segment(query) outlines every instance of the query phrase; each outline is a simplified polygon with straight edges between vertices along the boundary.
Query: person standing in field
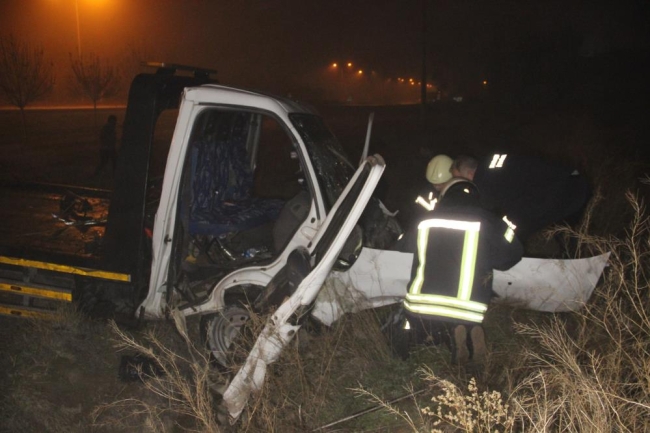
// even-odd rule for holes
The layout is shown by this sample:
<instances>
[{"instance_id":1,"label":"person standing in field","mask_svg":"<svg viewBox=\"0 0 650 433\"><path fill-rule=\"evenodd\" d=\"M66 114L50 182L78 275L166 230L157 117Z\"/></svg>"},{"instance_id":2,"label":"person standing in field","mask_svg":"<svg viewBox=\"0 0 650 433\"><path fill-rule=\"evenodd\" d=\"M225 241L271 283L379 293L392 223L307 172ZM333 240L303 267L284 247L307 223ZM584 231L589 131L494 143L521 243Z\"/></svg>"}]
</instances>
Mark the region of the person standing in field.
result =
<instances>
[{"instance_id":1,"label":"person standing in field","mask_svg":"<svg viewBox=\"0 0 650 433\"><path fill-rule=\"evenodd\" d=\"M102 127L99 138L100 142L100 161L95 171L94 176L98 175L110 160L112 164L113 173L115 171L117 159L117 153L116 149L117 137L116 129L117 123L117 117L114 115L109 115L106 124Z\"/></svg>"}]
</instances>

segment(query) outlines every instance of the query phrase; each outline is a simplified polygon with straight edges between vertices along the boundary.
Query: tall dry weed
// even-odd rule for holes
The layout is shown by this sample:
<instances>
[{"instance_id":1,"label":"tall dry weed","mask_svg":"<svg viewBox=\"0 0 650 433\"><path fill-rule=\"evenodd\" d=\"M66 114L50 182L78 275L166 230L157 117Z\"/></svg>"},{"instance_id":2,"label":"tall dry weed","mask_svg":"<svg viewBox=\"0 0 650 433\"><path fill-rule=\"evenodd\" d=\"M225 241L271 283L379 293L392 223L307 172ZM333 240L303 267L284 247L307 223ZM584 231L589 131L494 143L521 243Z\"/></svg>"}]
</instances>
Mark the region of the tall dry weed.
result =
<instances>
[{"instance_id":1,"label":"tall dry weed","mask_svg":"<svg viewBox=\"0 0 650 433\"><path fill-rule=\"evenodd\" d=\"M404 393L404 387L411 378L409 371L403 369L399 362L393 359L381 333L379 320L371 310L359 314L344 316L330 328L321 327L312 322L305 324L294 340L283 352L280 359L269 367L264 387L260 395L252 401L248 411L243 414L240 429L249 432L299 432L310 431L368 407L368 401L359 398L353 388L358 385L370 386L388 400ZM394 422L391 416L388 421L383 414L363 422L375 425Z\"/></svg>"},{"instance_id":2,"label":"tall dry weed","mask_svg":"<svg viewBox=\"0 0 650 433\"><path fill-rule=\"evenodd\" d=\"M424 380L433 384L431 405L423 409L421 424L413 423L414 418L385 405L387 412L406 416L412 431L467 431L586 432L631 432L650 431L650 234L650 218L641 199L629 192L626 196L632 215L624 236L596 236L588 232L594 206L590 208L580 229L560 228L551 236L560 234L577 240L577 255L587 256L611 252L609 264L591 300L579 312L556 314L511 314L510 319L514 326L512 341L494 341L495 334L488 332L492 337L492 358L507 346L510 360L503 360L502 376L490 374L490 366L478 373L482 380L476 381L467 371L451 372L435 371L425 368ZM502 305L488 315L505 314L507 307ZM488 317L486 328L491 327L494 317ZM481 388L502 390L479 392L479 381Z\"/></svg>"},{"instance_id":3,"label":"tall dry weed","mask_svg":"<svg viewBox=\"0 0 650 433\"><path fill-rule=\"evenodd\" d=\"M180 423L186 430L208 433L221 432L218 420L218 409L211 387L215 380L208 356L205 351L196 347L190 338L183 318L176 314L174 317L177 330L186 346L184 352L164 342L153 329L147 330L142 339L137 339L121 329L112 321L110 325L119 349L143 355L150 359L158 366L160 371L155 374L139 369L138 373L142 378L143 385L155 398L131 398L118 400L101 406L94 411L95 426L105 426L116 424L153 432L175 431Z\"/></svg>"},{"instance_id":4,"label":"tall dry weed","mask_svg":"<svg viewBox=\"0 0 650 433\"><path fill-rule=\"evenodd\" d=\"M578 432L647 431L650 426L650 297L650 219L647 215L642 200L629 192L626 197L634 214L623 238L591 236L583 232L572 232L565 227L564 234L577 237L583 250L595 253L611 251L609 265L604 274L602 283L594 293L593 299L579 313L556 317L548 325L520 324L517 331L538 342L536 347L526 349L526 368L532 372L513 388L511 398L516 414L527 431L541 432L554 431Z\"/></svg>"}]
</instances>

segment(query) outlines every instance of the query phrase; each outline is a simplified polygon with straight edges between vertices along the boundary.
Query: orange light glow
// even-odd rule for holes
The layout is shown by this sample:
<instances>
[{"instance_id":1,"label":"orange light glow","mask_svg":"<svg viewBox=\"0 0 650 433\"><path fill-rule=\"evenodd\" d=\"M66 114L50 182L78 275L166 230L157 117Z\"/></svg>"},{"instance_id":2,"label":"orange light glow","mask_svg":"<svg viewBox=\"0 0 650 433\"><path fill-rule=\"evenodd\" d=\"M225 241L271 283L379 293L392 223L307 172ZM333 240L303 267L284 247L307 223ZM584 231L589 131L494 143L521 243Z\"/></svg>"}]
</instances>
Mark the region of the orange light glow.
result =
<instances>
[{"instance_id":1,"label":"orange light glow","mask_svg":"<svg viewBox=\"0 0 650 433\"><path fill-rule=\"evenodd\" d=\"M332 63L332 67L335 68L339 67L337 66L339 65L335 62L336 63Z\"/></svg>"},{"instance_id":2,"label":"orange light glow","mask_svg":"<svg viewBox=\"0 0 650 433\"><path fill-rule=\"evenodd\" d=\"M483 80L482 84L485 86L486 86L488 82L486 81L488 80Z\"/></svg>"},{"instance_id":3,"label":"orange light glow","mask_svg":"<svg viewBox=\"0 0 650 433\"><path fill-rule=\"evenodd\" d=\"M362 70L358 70L357 74L358 73L360 75L364 74L363 73L363 71Z\"/></svg>"},{"instance_id":4,"label":"orange light glow","mask_svg":"<svg viewBox=\"0 0 650 433\"><path fill-rule=\"evenodd\" d=\"M352 63L350 62L348 62L347 65L347 67L352 67Z\"/></svg>"}]
</instances>

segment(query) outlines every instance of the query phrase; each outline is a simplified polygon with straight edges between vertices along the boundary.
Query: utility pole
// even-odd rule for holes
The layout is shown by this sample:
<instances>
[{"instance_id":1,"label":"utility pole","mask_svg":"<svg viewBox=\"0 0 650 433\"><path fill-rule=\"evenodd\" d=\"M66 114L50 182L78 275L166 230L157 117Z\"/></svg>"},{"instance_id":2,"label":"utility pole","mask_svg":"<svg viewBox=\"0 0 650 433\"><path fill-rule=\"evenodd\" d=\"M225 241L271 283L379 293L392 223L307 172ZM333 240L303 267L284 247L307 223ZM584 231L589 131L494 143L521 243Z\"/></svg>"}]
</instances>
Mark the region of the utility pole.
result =
<instances>
[{"instance_id":1,"label":"utility pole","mask_svg":"<svg viewBox=\"0 0 650 433\"><path fill-rule=\"evenodd\" d=\"M75 0L76 14L76 24L77 36L77 40L78 58L81 59L81 43L80 34L79 13L79 0Z\"/></svg>"},{"instance_id":2,"label":"utility pole","mask_svg":"<svg viewBox=\"0 0 650 433\"><path fill-rule=\"evenodd\" d=\"M426 88L427 90L426 69L426 63L427 29L427 0L421 0L422 6L422 60L421 83L421 104L424 108L427 102Z\"/></svg>"}]
</instances>

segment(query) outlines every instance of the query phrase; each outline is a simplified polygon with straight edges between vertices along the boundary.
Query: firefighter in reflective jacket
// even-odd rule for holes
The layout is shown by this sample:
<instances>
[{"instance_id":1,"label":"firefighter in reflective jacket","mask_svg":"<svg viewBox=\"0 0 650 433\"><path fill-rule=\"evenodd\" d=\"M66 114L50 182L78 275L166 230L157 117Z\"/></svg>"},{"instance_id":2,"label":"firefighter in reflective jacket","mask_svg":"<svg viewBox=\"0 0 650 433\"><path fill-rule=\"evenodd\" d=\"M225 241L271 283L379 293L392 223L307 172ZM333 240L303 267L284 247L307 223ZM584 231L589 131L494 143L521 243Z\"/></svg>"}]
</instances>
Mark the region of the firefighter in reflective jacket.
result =
<instances>
[{"instance_id":1,"label":"firefighter in reflective jacket","mask_svg":"<svg viewBox=\"0 0 650 433\"><path fill-rule=\"evenodd\" d=\"M515 235L515 228L506 217L501 218L481 208L478 188L471 182L462 178L452 178L442 184L435 185L440 192L438 205L420 221L415 232L409 233L406 248L414 253L411 277L404 305L407 321L405 326L415 328L416 335L430 335L432 329L445 329L452 352L452 362L463 363L471 359L479 362L487 355L482 324L492 293L492 269L507 270L522 258L523 247Z\"/></svg>"}]
</instances>

